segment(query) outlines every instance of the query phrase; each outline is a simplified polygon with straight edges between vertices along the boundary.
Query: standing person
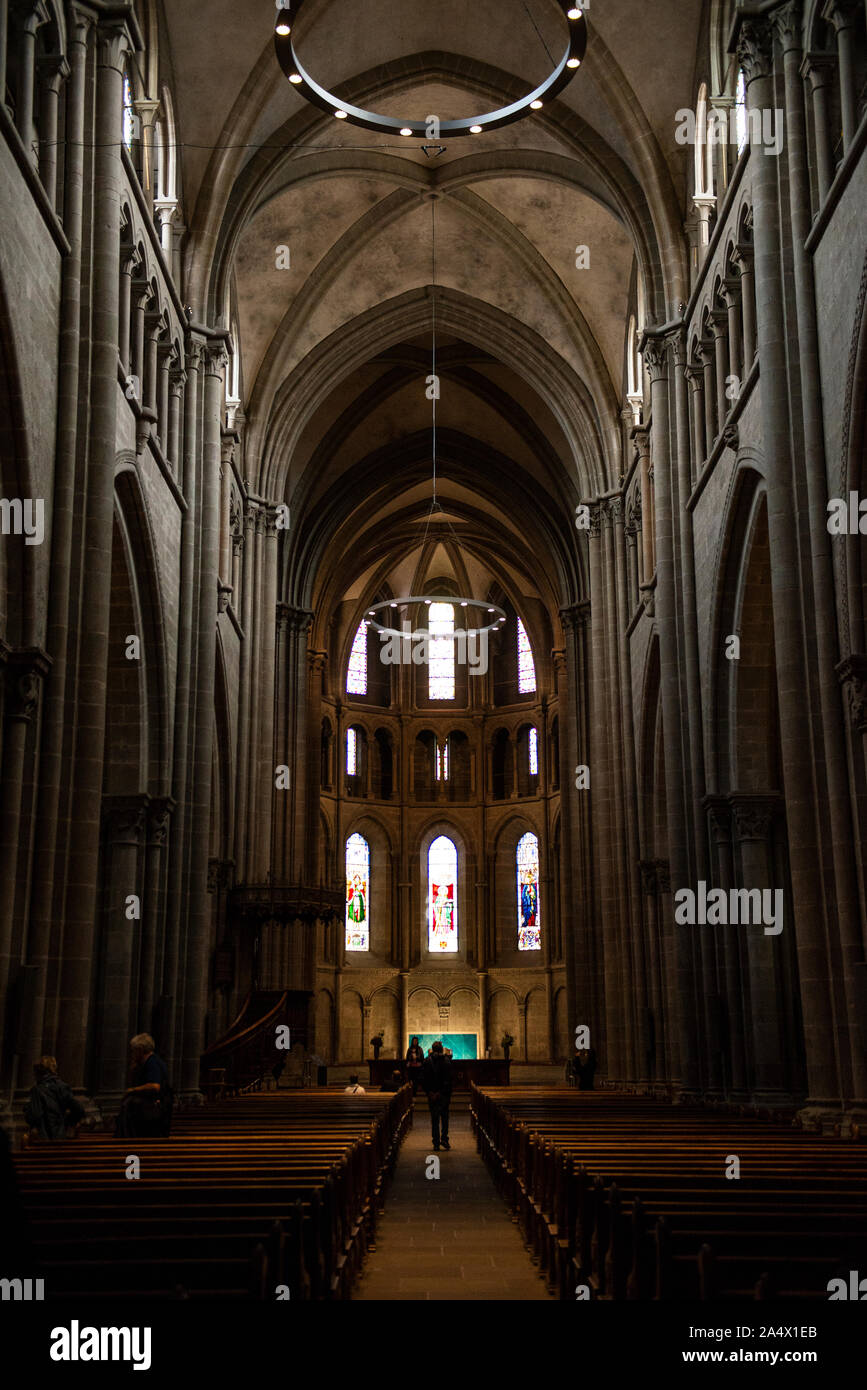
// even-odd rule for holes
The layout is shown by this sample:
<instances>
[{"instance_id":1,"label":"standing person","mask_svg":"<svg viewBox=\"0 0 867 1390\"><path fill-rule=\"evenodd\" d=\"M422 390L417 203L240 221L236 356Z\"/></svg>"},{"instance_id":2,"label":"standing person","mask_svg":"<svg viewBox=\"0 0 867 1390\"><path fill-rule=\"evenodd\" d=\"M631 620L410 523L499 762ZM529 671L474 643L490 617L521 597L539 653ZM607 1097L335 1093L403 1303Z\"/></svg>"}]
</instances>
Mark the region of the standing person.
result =
<instances>
[{"instance_id":1,"label":"standing person","mask_svg":"<svg viewBox=\"0 0 867 1390\"><path fill-rule=\"evenodd\" d=\"M452 1076L451 1061L444 1056L442 1043L438 1040L432 1044L431 1054L424 1063L422 1070L421 1083L428 1099L431 1118L433 1147L436 1152L442 1147L446 1150L450 1149L448 1134L449 1124L449 1110L452 1088Z\"/></svg>"},{"instance_id":2,"label":"standing person","mask_svg":"<svg viewBox=\"0 0 867 1390\"><path fill-rule=\"evenodd\" d=\"M413 1035L405 1057L407 1081L412 1085L412 1095L416 1095L424 1061L424 1054L417 1035Z\"/></svg>"},{"instance_id":3,"label":"standing person","mask_svg":"<svg viewBox=\"0 0 867 1390\"><path fill-rule=\"evenodd\" d=\"M76 1125L85 1118L85 1111L73 1094L71 1088L58 1077L56 1058L45 1055L34 1066L35 1085L31 1088L24 1112L26 1122L42 1139L61 1140L66 1137L67 1128Z\"/></svg>"},{"instance_id":4,"label":"standing person","mask_svg":"<svg viewBox=\"0 0 867 1390\"><path fill-rule=\"evenodd\" d=\"M593 1090L596 1065L596 1055L594 1050L582 1049L577 1053L574 1063L574 1068L578 1078L578 1090Z\"/></svg>"},{"instance_id":5,"label":"standing person","mask_svg":"<svg viewBox=\"0 0 867 1390\"><path fill-rule=\"evenodd\" d=\"M149 1034L141 1033L130 1040L131 1065L129 1086L123 1097L117 1119L115 1132L117 1137L168 1137L171 1126L173 1095L166 1066L162 1059L156 1054L154 1040Z\"/></svg>"}]
</instances>

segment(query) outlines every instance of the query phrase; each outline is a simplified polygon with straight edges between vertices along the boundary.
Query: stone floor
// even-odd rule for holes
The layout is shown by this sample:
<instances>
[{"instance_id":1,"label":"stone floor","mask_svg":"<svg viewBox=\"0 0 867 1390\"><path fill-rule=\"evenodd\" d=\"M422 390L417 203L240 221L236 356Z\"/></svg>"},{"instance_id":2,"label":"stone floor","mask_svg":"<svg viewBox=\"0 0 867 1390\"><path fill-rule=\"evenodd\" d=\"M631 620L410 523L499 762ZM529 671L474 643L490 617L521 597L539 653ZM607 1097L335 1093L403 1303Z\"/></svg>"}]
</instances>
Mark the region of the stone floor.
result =
<instances>
[{"instance_id":1,"label":"stone floor","mask_svg":"<svg viewBox=\"0 0 867 1390\"><path fill-rule=\"evenodd\" d=\"M525 1248L519 1232L476 1151L467 1111L452 1114L450 1138L451 1150L433 1154L426 1102L416 1102L414 1124L403 1144L378 1226L376 1249L369 1253L352 1296L361 1301L421 1300L538 1301L550 1297ZM428 1156L440 1159L439 1179L425 1177Z\"/></svg>"}]
</instances>

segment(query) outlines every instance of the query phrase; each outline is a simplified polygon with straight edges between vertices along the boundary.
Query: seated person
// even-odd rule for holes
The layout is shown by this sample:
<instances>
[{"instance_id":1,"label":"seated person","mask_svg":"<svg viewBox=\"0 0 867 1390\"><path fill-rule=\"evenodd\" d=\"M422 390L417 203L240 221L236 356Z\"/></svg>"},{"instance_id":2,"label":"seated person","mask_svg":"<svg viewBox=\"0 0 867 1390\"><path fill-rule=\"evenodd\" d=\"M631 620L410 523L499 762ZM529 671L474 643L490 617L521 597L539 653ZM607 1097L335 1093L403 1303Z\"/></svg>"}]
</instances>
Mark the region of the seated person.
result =
<instances>
[{"instance_id":1,"label":"seated person","mask_svg":"<svg viewBox=\"0 0 867 1390\"><path fill-rule=\"evenodd\" d=\"M359 1085L357 1073L350 1076L350 1084L345 1088L344 1093L347 1094L365 1094L365 1089Z\"/></svg>"},{"instance_id":2,"label":"seated person","mask_svg":"<svg viewBox=\"0 0 867 1390\"><path fill-rule=\"evenodd\" d=\"M380 1086L380 1091L385 1092L396 1092L402 1088L403 1082L400 1070L395 1068L392 1073L390 1078L386 1079Z\"/></svg>"}]
</instances>

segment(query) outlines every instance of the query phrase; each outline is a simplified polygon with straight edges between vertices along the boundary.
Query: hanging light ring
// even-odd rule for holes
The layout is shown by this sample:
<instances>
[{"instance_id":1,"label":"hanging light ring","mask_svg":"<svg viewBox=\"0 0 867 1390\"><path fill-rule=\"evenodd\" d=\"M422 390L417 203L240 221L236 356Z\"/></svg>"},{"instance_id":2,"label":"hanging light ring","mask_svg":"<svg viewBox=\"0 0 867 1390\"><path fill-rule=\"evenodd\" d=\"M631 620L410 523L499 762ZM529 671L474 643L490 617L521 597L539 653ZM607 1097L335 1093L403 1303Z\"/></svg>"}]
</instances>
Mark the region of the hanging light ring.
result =
<instances>
[{"instance_id":1,"label":"hanging light ring","mask_svg":"<svg viewBox=\"0 0 867 1390\"><path fill-rule=\"evenodd\" d=\"M506 613L502 608L485 600L457 597L450 595L412 595L399 598L380 601L365 610L364 622L378 633L391 637L402 638L413 635L384 625L375 620L375 614L380 610L388 608L402 609L411 605L428 605L436 603L448 604L453 607L464 607L482 609L488 613L496 615L485 627L464 629L464 631L475 634L489 633L497 630L506 620ZM452 635L443 633L443 637Z\"/></svg>"},{"instance_id":2,"label":"hanging light ring","mask_svg":"<svg viewBox=\"0 0 867 1390\"><path fill-rule=\"evenodd\" d=\"M287 4L278 11L275 32L275 50L282 70L299 94L329 114L352 124L381 134L430 139L428 122L388 117L343 101L318 83L302 64L295 50L292 37L292 26L298 20L306 0L295 0L291 7ZM557 65L546 80L518 101L481 115L440 121L438 138L453 138L500 128L514 122L553 99L571 80L584 57L587 45L587 25L581 9L565 0L556 0L568 23L568 43Z\"/></svg>"}]
</instances>

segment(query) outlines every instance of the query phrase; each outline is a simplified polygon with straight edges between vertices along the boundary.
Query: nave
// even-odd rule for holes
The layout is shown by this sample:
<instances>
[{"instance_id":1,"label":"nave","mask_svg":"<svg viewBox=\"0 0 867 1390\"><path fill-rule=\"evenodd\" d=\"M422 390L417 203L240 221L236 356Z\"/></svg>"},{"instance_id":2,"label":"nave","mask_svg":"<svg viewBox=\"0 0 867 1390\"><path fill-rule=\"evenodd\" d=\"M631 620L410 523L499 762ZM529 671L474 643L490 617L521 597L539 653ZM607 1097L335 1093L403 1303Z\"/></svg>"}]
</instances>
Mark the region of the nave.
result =
<instances>
[{"instance_id":1,"label":"nave","mask_svg":"<svg viewBox=\"0 0 867 1390\"><path fill-rule=\"evenodd\" d=\"M792 1116L770 1119L684 1107L608 1089L590 1093L540 1086L478 1089L455 1099L450 1151L432 1154L426 1102L405 1086L398 1093L349 1095L335 1089L250 1093L182 1112L171 1140L115 1140L102 1135L30 1147L14 1157L30 1250L19 1254L18 1273L43 1281L46 1300L62 1303L88 1296L117 1300L368 1301L667 1301L692 1304L827 1300L865 1261L867 1250L867 1150L859 1137L822 1136L792 1128Z\"/></svg>"}]
</instances>

